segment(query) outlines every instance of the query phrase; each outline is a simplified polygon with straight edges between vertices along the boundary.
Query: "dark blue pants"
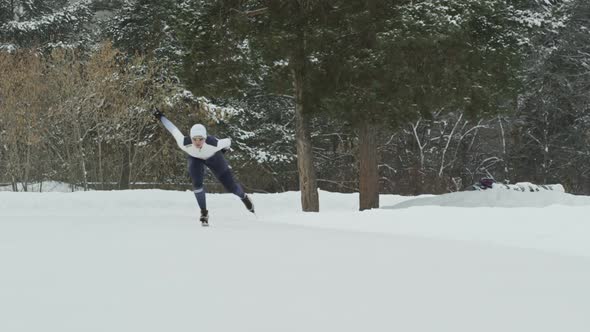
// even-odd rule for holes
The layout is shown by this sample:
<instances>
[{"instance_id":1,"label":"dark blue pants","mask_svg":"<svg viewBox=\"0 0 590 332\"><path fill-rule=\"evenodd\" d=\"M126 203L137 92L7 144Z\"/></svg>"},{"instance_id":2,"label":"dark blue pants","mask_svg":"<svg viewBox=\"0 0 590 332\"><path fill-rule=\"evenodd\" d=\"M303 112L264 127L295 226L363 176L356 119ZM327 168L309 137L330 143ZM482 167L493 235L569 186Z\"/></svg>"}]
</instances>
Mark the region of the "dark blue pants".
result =
<instances>
[{"instance_id":1,"label":"dark blue pants","mask_svg":"<svg viewBox=\"0 0 590 332\"><path fill-rule=\"evenodd\" d=\"M201 209L206 209L205 189L203 184L204 178L205 166L207 166L216 178L217 178L227 191L232 193L241 198L245 198L245 194L242 188L234 179L228 164L220 150L207 160L204 160L188 156L188 169L192 181L194 193L197 200L198 204Z\"/></svg>"}]
</instances>

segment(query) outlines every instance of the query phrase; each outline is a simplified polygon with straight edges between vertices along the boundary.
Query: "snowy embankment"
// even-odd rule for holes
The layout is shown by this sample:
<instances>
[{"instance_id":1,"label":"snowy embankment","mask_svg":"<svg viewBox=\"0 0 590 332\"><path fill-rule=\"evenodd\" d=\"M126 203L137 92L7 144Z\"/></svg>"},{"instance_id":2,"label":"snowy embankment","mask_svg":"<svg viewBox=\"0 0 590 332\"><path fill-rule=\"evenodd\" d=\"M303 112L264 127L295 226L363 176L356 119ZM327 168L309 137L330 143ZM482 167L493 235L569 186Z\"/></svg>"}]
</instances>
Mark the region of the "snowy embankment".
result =
<instances>
[{"instance_id":1,"label":"snowy embankment","mask_svg":"<svg viewBox=\"0 0 590 332\"><path fill-rule=\"evenodd\" d=\"M381 196L381 205L388 208L362 212L357 211L357 195L321 192L321 213L300 213L298 193L253 195L259 216L249 215L236 197L225 194L207 195L212 227L203 229L197 222L197 209L192 193L154 190L108 192L36 193L0 192L0 331L126 331L467 331L589 331L590 325L590 224L584 220L590 211L590 198L557 193L510 193L506 196L489 191L418 197Z\"/></svg>"}]
</instances>

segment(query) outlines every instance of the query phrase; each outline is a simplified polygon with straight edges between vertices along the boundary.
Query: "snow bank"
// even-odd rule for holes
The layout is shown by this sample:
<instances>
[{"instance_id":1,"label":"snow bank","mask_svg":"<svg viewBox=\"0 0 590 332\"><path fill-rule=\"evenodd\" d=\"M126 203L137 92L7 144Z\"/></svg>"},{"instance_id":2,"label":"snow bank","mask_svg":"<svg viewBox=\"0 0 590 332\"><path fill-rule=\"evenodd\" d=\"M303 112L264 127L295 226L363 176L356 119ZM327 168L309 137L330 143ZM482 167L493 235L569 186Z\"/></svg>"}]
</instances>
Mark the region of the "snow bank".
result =
<instances>
[{"instance_id":1,"label":"snow bank","mask_svg":"<svg viewBox=\"0 0 590 332\"><path fill-rule=\"evenodd\" d=\"M83 188L78 187L74 185L62 182L52 181L46 181L41 183L32 183L28 184L27 189L28 192L70 192L74 191L83 190ZM13 191L12 186L8 185L0 186L0 191ZM22 192L24 191L24 187L21 183L17 183L17 191Z\"/></svg>"},{"instance_id":2,"label":"snow bank","mask_svg":"<svg viewBox=\"0 0 590 332\"><path fill-rule=\"evenodd\" d=\"M397 209L421 206L468 207L474 208L483 207L534 207L539 208L554 205L577 206L590 206L590 197L586 196L578 196L558 191L540 190L542 191L524 191L495 189L493 190L471 191L449 193L435 196L423 196L412 199L390 206L385 206L382 208Z\"/></svg>"}]
</instances>

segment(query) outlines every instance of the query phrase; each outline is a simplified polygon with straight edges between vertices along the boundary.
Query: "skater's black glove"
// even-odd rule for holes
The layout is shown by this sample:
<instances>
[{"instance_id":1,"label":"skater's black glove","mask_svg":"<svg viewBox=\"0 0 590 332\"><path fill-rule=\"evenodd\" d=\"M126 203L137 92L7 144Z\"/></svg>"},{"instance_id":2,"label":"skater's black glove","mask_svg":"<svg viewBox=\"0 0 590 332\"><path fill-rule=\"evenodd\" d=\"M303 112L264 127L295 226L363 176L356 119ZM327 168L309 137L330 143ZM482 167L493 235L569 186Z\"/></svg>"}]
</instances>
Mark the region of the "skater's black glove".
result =
<instances>
[{"instance_id":1,"label":"skater's black glove","mask_svg":"<svg viewBox=\"0 0 590 332\"><path fill-rule=\"evenodd\" d=\"M154 117L158 120L160 120L163 115L164 117L164 115L158 108L154 108L152 113Z\"/></svg>"}]
</instances>

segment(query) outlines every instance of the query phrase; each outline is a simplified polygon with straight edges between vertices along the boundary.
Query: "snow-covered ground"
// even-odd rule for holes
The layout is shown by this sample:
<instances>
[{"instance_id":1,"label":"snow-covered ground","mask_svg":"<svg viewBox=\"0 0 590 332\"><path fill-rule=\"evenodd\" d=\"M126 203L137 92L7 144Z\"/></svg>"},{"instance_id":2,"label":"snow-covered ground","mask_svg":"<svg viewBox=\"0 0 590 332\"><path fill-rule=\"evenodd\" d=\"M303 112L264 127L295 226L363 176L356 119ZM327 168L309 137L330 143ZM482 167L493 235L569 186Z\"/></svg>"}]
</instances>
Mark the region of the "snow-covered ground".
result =
<instances>
[{"instance_id":1,"label":"snow-covered ground","mask_svg":"<svg viewBox=\"0 0 590 332\"><path fill-rule=\"evenodd\" d=\"M241 331L467 331L532 331L590 331L590 198L555 192L482 191L418 197L381 196L382 209L357 212L357 195L320 192L321 213L299 212L300 193L254 194L258 217L248 214L238 199L228 194L208 194L211 227L203 229L197 221L198 210L192 192L134 190L106 192L40 193L0 192L0 331L19 332Z\"/></svg>"},{"instance_id":2,"label":"snow-covered ground","mask_svg":"<svg viewBox=\"0 0 590 332\"><path fill-rule=\"evenodd\" d=\"M26 191L29 192L70 192L74 191L83 190L83 188L73 185L61 182L51 181L46 181L44 182L32 183L28 184L26 190L21 183L17 183L17 191L20 192ZM4 186L0 186L0 192L5 191L13 191L13 189L9 184Z\"/></svg>"}]
</instances>

